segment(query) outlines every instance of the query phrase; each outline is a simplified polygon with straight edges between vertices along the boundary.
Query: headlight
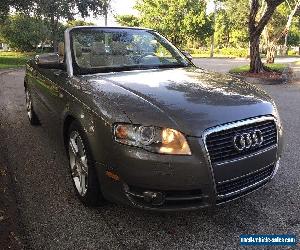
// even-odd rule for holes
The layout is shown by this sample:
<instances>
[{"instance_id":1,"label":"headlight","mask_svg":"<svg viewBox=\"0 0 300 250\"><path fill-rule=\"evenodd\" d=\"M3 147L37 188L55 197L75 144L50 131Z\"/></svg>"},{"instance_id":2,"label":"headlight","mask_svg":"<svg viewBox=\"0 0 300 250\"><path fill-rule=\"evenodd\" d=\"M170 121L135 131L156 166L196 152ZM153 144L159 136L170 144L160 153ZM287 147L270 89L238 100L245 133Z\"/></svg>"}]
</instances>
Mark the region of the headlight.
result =
<instances>
[{"instance_id":1,"label":"headlight","mask_svg":"<svg viewBox=\"0 0 300 250\"><path fill-rule=\"evenodd\" d=\"M151 126L143 126L127 124L116 124L114 127L114 138L117 142L128 145L144 148L144 149L152 152L164 154L183 155L191 155L191 151L184 135L180 132L176 130L169 128L162 128Z\"/></svg>"}]
</instances>

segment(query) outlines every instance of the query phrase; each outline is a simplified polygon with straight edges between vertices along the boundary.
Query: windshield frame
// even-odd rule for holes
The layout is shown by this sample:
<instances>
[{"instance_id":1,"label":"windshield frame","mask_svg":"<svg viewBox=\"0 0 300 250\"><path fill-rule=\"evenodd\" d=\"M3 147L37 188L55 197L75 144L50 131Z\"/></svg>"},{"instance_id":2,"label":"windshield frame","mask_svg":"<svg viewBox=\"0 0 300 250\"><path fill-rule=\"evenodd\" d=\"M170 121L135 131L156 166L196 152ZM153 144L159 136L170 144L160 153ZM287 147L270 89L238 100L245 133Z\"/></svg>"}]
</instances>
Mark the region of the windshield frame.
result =
<instances>
[{"instance_id":1,"label":"windshield frame","mask_svg":"<svg viewBox=\"0 0 300 250\"><path fill-rule=\"evenodd\" d=\"M119 72L123 71L142 70L169 68L195 67L195 65L174 45L166 38L157 32L153 30L149 29L138 28L124 27L102 27L86 26L81 27L75 27L71 29L69 33L70 45L70 50L72 61L72 65L73 71L75 75L80 75L102 73ZM77 30L85 30L94 31L92 30L98 31L98 30L110 32L119 31L126 31L130 30L147 32L155 37L157 37L166 43L169 47L171 49L182 59L183 63L181 64L167 65L169 64L163 65L164 64L156 65L126 65L119 67L84 68L79 66L76 61L76 58L73 44L74 40L73 35Z\"/></svg>"}]
</instances>

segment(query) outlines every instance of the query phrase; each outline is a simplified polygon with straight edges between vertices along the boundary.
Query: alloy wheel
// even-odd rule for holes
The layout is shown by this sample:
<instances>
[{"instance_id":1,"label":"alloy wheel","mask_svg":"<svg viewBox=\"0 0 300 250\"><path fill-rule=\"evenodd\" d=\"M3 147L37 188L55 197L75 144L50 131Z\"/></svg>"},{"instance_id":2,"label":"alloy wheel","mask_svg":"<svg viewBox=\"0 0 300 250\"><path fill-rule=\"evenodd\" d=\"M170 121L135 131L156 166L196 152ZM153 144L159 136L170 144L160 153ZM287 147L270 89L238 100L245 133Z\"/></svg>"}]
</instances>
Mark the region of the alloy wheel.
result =
<instances>
[{"instance_id":1,"label":"alloy wheel","mask_svg":"<svg viewBox=\"0 0 300 250\"><path fill-rule=\"evenodd\" d=\"M27 113L29 120L32 120L33 114L32 109L32 105L31 96L28 90L26 90L26 107Z\"/></svg>"},{"instance_id":2,"label":"alloy wheel","mask_svg":"<svg viewBox=\"0 0 300 250\"><path fill-rule=\"evenodd\" d=\"M83 141L80 135L77 131L72 131L70 135L69 142L69 158L71 170L72 178L74 182L76 188L79 195L83 197L85 196L87 192L88 182L88 168L87 157Z\"/></svg>"}]
</instances>

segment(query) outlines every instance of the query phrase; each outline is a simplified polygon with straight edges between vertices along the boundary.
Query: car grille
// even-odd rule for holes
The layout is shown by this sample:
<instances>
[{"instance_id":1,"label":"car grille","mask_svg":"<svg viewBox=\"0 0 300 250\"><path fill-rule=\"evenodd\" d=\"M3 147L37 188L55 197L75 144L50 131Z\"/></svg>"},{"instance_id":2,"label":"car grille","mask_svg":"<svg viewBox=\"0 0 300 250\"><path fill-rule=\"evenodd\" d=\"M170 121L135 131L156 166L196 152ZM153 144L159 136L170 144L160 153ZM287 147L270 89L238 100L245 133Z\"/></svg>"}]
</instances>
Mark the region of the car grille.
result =
<instances>
[{"instance_id":1,"label":"car grille","mask_svg":"<svg viewBox=\"0 0 300 250\"><path fill-rule=\"evenodd\" d=\"M220 196L232 196L229 194L237 194L239 197L245 188L246 193L254 184L258 184L264 180L268 181L267 180L271 177L274 170L274 165L271 165L266 168L236 179L227 181L222 183L217 183L216 185L217 195ZM256 186L255 189L257 188Z\"/></svg>"},{"instance_id":2,"label":"car grille","mask_svg":"<svg viewBox=\"0 0 300 250\"><path fill-rule=\"evenodd\" d=\"M275 121L268 119L240 126L231 128L216 132L209 133L206 137L206 144L207 148L210 158L212 164L226 161L241 157L242 156L257 152L277 144L277 130ZM259 146L246 149L240 152L235 149L233 141L234 136L238 134L248 133L255 130L260 130L264 139L263 143Z\"/></svg>"}]
</instances>

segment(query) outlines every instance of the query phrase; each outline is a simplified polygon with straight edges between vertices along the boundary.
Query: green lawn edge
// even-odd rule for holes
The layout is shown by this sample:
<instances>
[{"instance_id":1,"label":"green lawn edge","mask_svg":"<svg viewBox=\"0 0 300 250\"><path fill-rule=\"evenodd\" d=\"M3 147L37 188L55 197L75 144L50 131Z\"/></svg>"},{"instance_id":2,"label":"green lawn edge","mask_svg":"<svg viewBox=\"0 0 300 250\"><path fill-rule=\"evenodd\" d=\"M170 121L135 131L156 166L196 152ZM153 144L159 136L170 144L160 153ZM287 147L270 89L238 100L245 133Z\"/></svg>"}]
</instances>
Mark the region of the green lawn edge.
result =
<instances>
[{"instance_id":1,"label":"green lawn edge","mask_svg":"<svg viewBox=\"0 0 300 250\"><path fill-rule=\"evenodd\" d=\"M34 56L34 53L26 53L9 51L7 52L1 51L0 54L0 69L7 69L24 67L25 66L27 61Z\"/></svg>"},{"instance_id":2,"label":"green lawn edge","mask_svg":"<svg viewBox=\"0 0 300 250\"><path fill-rule=\"evenodd\" d=\"M273 71L278 72L282 72L287 68L287 64L275 63L273 64L264 64ZM244 65L242 66L233 68L228 72L234 74L238 74L242 73L249 72L250 68L250 66L248 65Z\"/></svg>"}]
</instances>

